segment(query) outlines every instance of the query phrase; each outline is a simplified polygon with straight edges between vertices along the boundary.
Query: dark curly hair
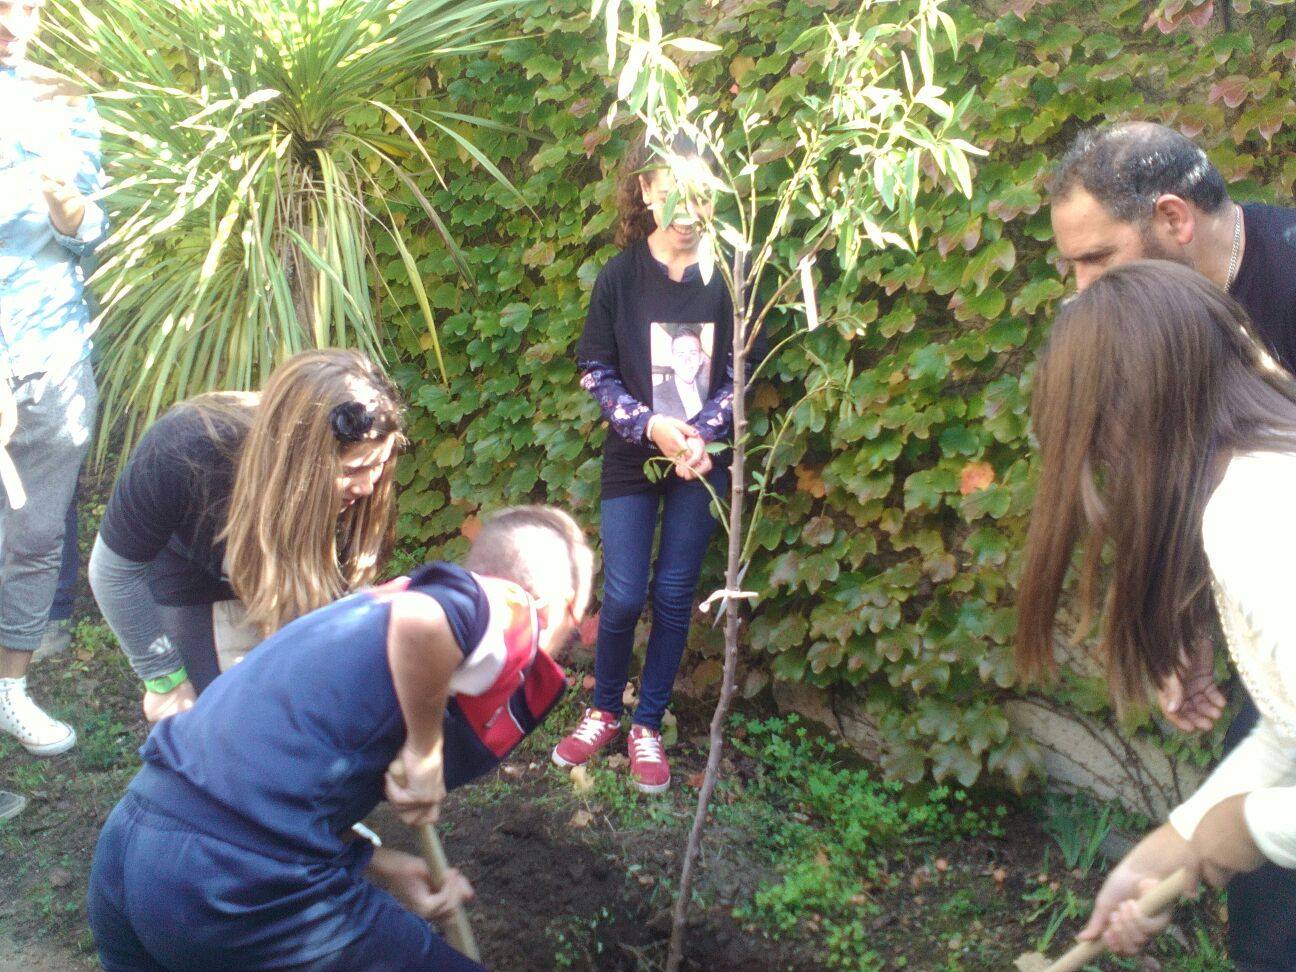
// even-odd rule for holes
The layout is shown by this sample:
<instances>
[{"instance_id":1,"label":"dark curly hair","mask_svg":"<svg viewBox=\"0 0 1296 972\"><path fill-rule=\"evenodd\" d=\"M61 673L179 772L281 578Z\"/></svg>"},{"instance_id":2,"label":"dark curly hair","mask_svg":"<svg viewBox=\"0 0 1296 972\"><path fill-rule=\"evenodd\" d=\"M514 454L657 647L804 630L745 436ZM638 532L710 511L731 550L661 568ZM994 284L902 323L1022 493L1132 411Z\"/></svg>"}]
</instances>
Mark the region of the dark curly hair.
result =
<instances>
[{"instance_id":1,"label":"dark curly hair","mask_svg":"<svg viewBox=\"0 0 1296 972\"><path fill-rule=\"evenodd\" d=\"M657 226L652 213L644 201L639 179L641 175L647 175L660 166L653 164L658 155L660 142L654 144L644 132L631 143L623 160L616 190L616 201L618 220L615 236L616 246L623 248L650 235ZM700 158L714 169L716 160L710 149L700 148L694 139L684 133L676 133L666 141L665 146L671 153L684 158Z\"/></svg>"}]
</instances>

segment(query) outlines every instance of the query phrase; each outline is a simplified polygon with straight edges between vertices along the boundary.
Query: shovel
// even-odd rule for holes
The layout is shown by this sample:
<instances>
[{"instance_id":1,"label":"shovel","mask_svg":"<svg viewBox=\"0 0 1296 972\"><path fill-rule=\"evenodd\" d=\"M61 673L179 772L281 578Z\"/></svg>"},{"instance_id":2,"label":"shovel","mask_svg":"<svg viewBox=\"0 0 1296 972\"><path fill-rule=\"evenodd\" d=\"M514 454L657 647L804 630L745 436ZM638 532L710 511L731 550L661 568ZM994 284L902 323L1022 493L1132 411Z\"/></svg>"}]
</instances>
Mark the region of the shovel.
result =
<instances>
[{"instance_id":1,"label":"shovel","mask_svg":"<svg viewBox=\"0 0 1296 972\"><path fill-rule=\"evenodd\" d=\"M1100 956L1107 950L1100 940L1080 942L1053 963L1039 952L1025 953L1015 960L1014 967L1019 972L1076 972ZM1186 869L1179 869L1139 898L1137 904L1145 916L1156 916L1173 907L1181 897L1189 896L1195 889L1195 882Z\"/></svg>"},{"instance_id":2,"label":"shovel","mask_svg":"<svg viewBox=\"0 0 1296 972\"><path fill-rule=\"evenodd\" d=\"M414 828L417 830L421 854L429 869L433 886L438 890L444 887L449 866L444 850L432 824L425 824ZM480 955L467 914L461 905L456 907L444 924L445 939L457 950L474 961L480 962ZM406 775L400 760L395 760L389 767L389 771L400 785L405 785Z\"/></svg>"},{"instance_id":3,"label":"shovel","mask_svg":"<svg viewBox=\"0 0 1296 972\"><path fill-rule=\"evenodd\" d=\"M421 853L430 870L433 884L438 888L444 886L448 864L444 850L432 824L425 824L417 828ZM480 962L480 955L466 911L461 907L456 907L445 923L444 929L447 941L457 950L474 961Z\"/></svg>"}]
</instances>

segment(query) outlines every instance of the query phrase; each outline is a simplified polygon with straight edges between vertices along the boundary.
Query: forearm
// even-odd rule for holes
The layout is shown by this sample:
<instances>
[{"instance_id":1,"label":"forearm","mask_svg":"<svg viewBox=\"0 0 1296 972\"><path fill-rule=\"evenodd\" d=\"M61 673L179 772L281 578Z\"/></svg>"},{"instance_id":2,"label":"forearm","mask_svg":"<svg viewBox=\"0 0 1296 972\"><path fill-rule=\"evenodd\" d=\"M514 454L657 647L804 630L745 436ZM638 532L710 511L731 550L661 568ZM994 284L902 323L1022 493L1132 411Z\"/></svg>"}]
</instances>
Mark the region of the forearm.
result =
<instances>
[{"instance_id":1,"label":"forearm","mask_svg":"<svg viewBox=\"0 0 1296 972\"><path fill-rule=\"evenodd\" d=\"M1219 765L1196 792L1186 801L1171 812L1170 823L1184 839L1190 839L1203 817L1216 805L1229 797L1273 787L1296 785L1296 751L1291 743L1278 734L1267 720L1262 720L1242 742Z\"/></svg>"},{"instance_id":2,"label":"forearm","mask_svg":"<svg viewBox=\"0 0 1296 972\"><path fill-rule=\"evenodd\" d=\"M696 418L694 424L702 438L708 442L722 441L728 439L732 432L734 389L735 375L732 360L726 366L724 379L713 391ZM749 381L764 354L762 349L755 349L751 357L746 360L744 371Z\"/></svg>"},{"instance_id":3,"label":"forearm","mask_svg":"<svg viewBox=\"0 0 1296 972\"><path fill-rule=\"evenodd\" d=\"M732 370L730 370L725 381L714 391L692 423L702 438L708 442L722 441L729 437L732 429L734 388Z\"/></svg>"},{"instance_id":4,"label":"forearm","mask_svg":"<svg viewBox=\"0 0 1296 972\"><path fill-rule=\"evenodd\" d=\"M596 401L604 418L617 435L634 445L650 445L646 437L647 427L653 413L650 407L634 397L625 386L618 371L610 365L595 361L580 362L581 373L580 384Z\"/></svg>"},{"instance_id":5,"label":"forearm","mask_svg":"<svg viewBox=\"0 0 1296 972\"><path fill-rule=\"evenodd\" d=\"M163 631L160 617L148 586L149 564L131 561L118 555L97 535L89 564L89 580L96 602L109 626L117 638L133 669L143 681L177 672L183 665L179 652L170 642Z\"/></svg>"},{"instance_id":6,"label":"forearm","mask_svg":"<svg viewBox=\"0 0 1296 972\"><path fill-rule=\"evenodd\" d=\"M1263 788L1252 792L1245 798L1244 815L1247 828L1260 851L1271 861L1285 868L1296 868L1296 786Z\"/></svg>"}]
</instances>

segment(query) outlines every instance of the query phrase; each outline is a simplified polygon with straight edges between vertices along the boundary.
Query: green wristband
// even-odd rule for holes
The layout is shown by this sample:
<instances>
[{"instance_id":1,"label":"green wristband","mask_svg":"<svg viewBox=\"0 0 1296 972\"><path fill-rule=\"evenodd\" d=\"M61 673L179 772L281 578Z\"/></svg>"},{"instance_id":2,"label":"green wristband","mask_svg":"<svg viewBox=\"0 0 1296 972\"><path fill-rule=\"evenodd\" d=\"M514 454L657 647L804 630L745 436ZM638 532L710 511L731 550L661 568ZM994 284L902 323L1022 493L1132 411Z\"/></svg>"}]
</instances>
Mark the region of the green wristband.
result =
<instances>
[{"instance_id":1,"label":"green wristband","mask_svg":"<svg viewBox=\"0 0 1296 972\"><path fill-rule=\"evenodd\" d=\"M145 681L144 685L147 691L156 694L165 694L171 691L188 679L186 668L182 667L176 671L167 675Z\"/></svg>"}]
</instances>

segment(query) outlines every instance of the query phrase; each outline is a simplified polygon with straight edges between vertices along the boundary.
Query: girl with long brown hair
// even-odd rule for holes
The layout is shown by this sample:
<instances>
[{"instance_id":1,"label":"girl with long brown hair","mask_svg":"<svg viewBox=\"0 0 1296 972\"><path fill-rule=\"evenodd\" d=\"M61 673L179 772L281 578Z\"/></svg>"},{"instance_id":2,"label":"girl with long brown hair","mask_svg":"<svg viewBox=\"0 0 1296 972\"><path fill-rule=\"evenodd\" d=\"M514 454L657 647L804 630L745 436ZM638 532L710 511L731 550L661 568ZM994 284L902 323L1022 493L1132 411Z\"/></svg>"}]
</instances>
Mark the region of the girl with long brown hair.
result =
<instances>
[{"instance_id":1,"label":"girl with long brown hair","mask_svg":"<svg viewBox=\"0 0 1296 972\"><path fill-rule=\"evenodd\" d=\"M732 377L729 367L734 308L719 273L704 281L700 269L701 221L709 212L710 200L689 185L705 183L704 171L714 160L688 136L678 135L654 147L643 136L631 145L624 160L617 198L619 221L616 241L623 249L598 273L577 354L583 387L594 397L610 427L603 448L600 507L604 578L596 651L594 703L551 755L560 767L582 764L618 738L636 627L651 590L653 618L628 746L630 778L642 793L665 792L672 779L659 731L685 647L703 558L716 527L708 487L722 493L728 481L725 460L708 452L708 443L725 441L732 425ZM646 475L645 464L664 457L673 461L670 472L655 482ZM673 195L681 198L669 219L666 206ZM654 564L653 541L660 523L660 539Z\"/></svg>"},{"instance_id":2,"label":"girl with long brown hair","mask_svg":"<svg viewBox=\"0 0 1296 972\"><path fill-rule=\"evenodd\" d=\"M1059 313L1034 379L1031 416L1041 455L1041 474L1028 536L1018 604L1017 662L1027 678L1054 672L1053 640L1057 610L1076 546L1083 550L1077 576L1083 630L1099 617L1099 649L1119 708L1146 701L1149 691L1175 676L1186 677L1188 648L1217 614L1238 670L1261 710L1260 722L1199 789L1112 871L1081 938L1099 938L1118 952L1135 952L1166 923L1141 915L1133 901L1150 883L1184 866L1216 885L1268 858L1285 867L1296 867L1296 508L1296 382L1270 362L1250 336L1247 316L1233 300L1185 266L1159 261L1139 261L1108 271Z\"/></svg>"},{"instance_id":3,"label":"girl with long brown hair","mask_svg":"<svg viewBox=\"0 0 1296 972\"><path fill-rule=\"evenodd\" d=\"M109 500L91 558L90 581L98 604L145 685L144 710L150 722L188 707L207 684L257 642L296 618L375 581L394 540L394 455L402 440L402 409L397 393L381 369L363 355L349 350L317 350L299 353L278 366L260 394L216 393L181 402L150 427L134 450Z\"/></svg>"}]
</instances>

